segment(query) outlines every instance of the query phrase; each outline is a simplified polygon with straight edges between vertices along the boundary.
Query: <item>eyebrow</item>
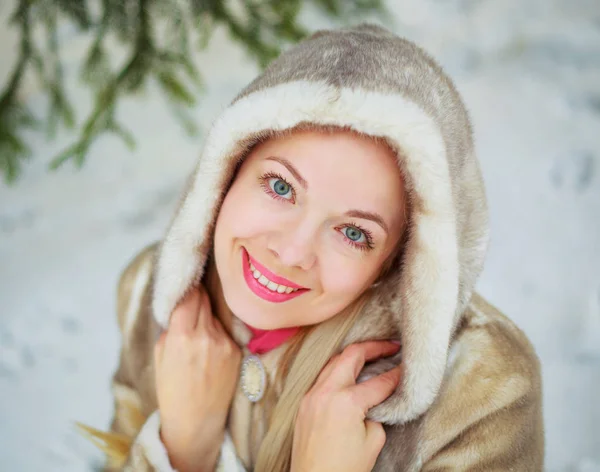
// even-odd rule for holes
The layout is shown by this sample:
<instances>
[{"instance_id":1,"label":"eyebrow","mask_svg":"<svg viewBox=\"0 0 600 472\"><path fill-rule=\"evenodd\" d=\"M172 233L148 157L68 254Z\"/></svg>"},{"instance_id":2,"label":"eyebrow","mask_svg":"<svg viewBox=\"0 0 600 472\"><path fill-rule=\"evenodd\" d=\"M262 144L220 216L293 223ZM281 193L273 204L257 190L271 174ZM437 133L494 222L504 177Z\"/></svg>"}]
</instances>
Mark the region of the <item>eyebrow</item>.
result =
<instances>
[{"instance_id":1,"label":"eyebrow","mask_svg":"<svg viewBox=\"0 0 600 472\"><path fill-rule=\"evenodd\" d=\"M346 216L370 220L378 224L387 233L389 233L388 227L383 218L379 214L360 210L354 209L349 211L345 213Z\"/></svg>"},{"instance_id":2,"label":"eyebrow","mask_svg":"<svg viewBox=\"0 0 600 472\"><path fill-rule=\"evenodd\" d=\"M379 225L386 233L389 233L389 229L383 218L377 213L354 209L346 212L345 216L364 219L372 221ZM269 156L265 159L277 162L287 168L287 169L302 186L305 190L309 188L307 182L289 160L278 156Z\"/></svg>"},{"instance_id":3,"label":"eyebrow","mask_svg":"<svg viewBox=\"0 0 600 472\"><path fill-rule=\"evenodd\" d=\"M287 169L301 185L305 190L309 187L307 182L298 171L291 163L291 162L286 159L282 157L274 156L270 156L265 159L275 161L287 168Z\"/></svg>"}]
</instances>

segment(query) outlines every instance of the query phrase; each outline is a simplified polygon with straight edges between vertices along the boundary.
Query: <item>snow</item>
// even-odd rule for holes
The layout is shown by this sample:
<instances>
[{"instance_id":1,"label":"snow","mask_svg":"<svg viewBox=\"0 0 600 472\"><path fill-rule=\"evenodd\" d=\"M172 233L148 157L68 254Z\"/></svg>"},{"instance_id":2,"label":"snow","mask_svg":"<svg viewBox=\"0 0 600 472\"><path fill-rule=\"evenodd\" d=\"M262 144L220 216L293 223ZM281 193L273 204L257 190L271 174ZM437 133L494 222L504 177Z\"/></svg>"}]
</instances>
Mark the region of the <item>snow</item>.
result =
<instances>
[{"instance_id":1,"label":"snow","mask_svg":"<svg viewBox=\"0 0 600 472\"><path fill-rule=\"evenodd\" d=\"M408 0L388 2L392 29L424 46L452 75L470 110L490 203L492 244L485 270L478 286L480 292L517 322L530 337L542 361L548 471L600 472L600 250L600 46L600 4L595 0ZM101 138L93 147L84 168L77 171L70 164L51 174L45 168L51 157L76 137L66 131L50 142L35 134L28 140L35 154L15 187L0 186L0 469L80 471L98 468L102 456L74 430L74 420L105 428L111 417L110 377L118 361L119 338L115 317L115 287L118 274L135 252L163 235L184 181L198 154L203 137L187 138L172 118L160 95L152 88L123 104L118 116L136 135L138 146L132 154L114 137ZM257 68L218 30L208 49L197 56L206 80L206 93L193 115L204 131L233 96L255 75ZM89 108L90 98L78 83L74 73L87 39L68 33L68 88L80 119ZM4 82L15 55L15 32L2 30L0 34L0 84ZM45 103L33 82L22 92L34 110L43 112ZM311 28L329 26L328 20L308 8L303 17ZM1 6L0 17L3 24L10 7Z\"/></svg>"}]
</instances>

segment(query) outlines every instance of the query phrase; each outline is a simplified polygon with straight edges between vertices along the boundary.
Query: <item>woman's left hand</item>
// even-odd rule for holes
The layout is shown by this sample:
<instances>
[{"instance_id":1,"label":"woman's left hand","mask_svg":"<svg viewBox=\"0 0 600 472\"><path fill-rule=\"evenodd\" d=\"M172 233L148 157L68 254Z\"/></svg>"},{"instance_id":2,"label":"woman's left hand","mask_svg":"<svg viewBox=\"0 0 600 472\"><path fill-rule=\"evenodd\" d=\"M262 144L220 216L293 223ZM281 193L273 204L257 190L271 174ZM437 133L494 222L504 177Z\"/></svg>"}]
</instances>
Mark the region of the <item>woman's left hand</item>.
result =
<instances>
[{"instance_id":1,"label":"woman's left hand","mask_svg":"<svg viewBox=\"0 0 600 472\"><path fill-rule=\"evenodd\" d=\"M386 436L382 424L365 419L368 410L386 399L395 389L401 378L401 366L356 385L356 379L366 362L398 353L399 345L386 341L372 341L351 345L327 364L319 376L315 384L305 396L300 407L294 431L291 472L366 472L371 471L385 442Z\"/></svg>"}]
</instances>

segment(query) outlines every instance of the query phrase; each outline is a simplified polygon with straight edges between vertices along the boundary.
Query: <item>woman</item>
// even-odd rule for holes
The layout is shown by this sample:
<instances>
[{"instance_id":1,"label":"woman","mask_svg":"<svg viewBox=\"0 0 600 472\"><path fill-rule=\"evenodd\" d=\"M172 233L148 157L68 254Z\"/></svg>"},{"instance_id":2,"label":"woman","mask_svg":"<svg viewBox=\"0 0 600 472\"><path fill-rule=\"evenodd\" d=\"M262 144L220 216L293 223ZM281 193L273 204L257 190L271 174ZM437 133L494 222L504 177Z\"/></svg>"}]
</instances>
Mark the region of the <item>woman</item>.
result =
<instances>
[{"instance_id":1,"label":"woman","mask_svg":"<svg viewBox=\"0 0 600 472\"><path fill-rule=\"evenodd\" d=\"M467 113L449 78L421 49L377 26L363 25L342 30L318 32L278 58L234 100L211 129L197 168L164 241L141 252L121 275L118 298L119 325L123 334L122 360L114 378L115 412L111 435L101 435L116 463L127 470L189 470L326 471L542 470L544 445L539 362L529 342L517 327L473 292L488 244L487 206Z\"/></svg>"}]
</instances>

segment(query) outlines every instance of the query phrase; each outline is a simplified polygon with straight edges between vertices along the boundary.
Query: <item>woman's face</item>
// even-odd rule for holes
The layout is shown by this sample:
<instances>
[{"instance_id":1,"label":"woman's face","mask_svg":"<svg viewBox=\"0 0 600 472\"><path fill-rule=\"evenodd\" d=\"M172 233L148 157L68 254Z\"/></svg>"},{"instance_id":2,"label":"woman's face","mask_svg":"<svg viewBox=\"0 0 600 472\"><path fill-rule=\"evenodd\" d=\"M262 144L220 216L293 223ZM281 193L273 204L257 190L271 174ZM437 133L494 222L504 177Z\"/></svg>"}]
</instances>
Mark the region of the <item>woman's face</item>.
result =
<instances>
[{"instance_id":1,"label":"woman's face","mask_svg":"<svg viewBox=\"0 0 600 472\"><path fill-rule=\"evenodd\" d=\"M330 318L344 309L377 279L384 262L396 247L403 229L404 188L395 157L386 146L364 137L341 131L333 133L302 131L284 137L271 139L256 146L244 161L224 201L217 219L214 245L216 265L228 306L238 318L253 327L267 330L315 324Z\"/></svg>"}]
</instances>

